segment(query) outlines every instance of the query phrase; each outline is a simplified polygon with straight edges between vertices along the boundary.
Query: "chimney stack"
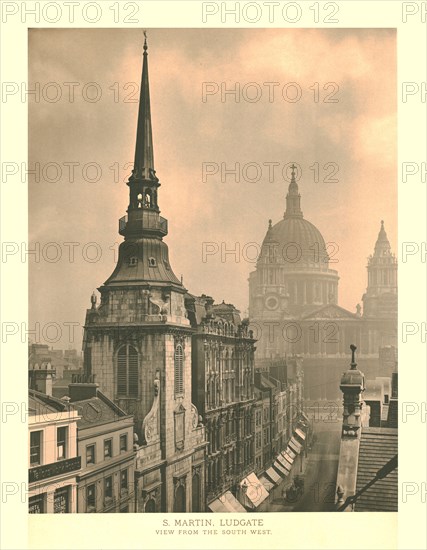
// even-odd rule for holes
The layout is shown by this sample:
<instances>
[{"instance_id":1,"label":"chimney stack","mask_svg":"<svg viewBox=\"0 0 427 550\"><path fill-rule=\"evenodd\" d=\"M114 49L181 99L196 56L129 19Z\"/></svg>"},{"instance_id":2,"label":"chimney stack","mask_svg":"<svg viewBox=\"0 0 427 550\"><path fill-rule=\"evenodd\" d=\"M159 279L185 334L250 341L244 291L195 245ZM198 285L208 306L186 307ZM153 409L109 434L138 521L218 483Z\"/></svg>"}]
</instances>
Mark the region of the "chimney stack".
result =
<instances>
[{"instance_id":1,"label":"chimney stack","mask_svg":"<svg viewBox=\"0 0 427 550\"><path fill-rule=\"evenodd\" d=\"M83 375L73 375L72 379L72 383L68 384L69 391L69 395L71 402L79 401L89 399L97 396L99 385L95 381L95 375Z\"/></svg>"}]
</instances>

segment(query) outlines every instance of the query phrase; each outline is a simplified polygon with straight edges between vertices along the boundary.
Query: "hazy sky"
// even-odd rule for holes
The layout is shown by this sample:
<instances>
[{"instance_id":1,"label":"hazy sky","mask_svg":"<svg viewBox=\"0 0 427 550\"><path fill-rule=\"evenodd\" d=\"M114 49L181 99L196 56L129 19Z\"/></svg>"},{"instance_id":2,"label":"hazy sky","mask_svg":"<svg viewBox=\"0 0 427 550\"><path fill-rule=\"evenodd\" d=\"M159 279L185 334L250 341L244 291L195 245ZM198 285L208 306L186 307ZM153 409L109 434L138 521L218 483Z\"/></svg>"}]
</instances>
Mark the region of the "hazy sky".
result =
<instances>
[{"instance_id":1,"label":"hazy sky","mask_svg":"<svg viewBox=\"0 0 427 550\"><path fill-rule=\"evenodd\" d=\"M334 267L339 273L339 305L354 311L366 287L366 258L372 253L382 218L395 253L397 238L396 129L396 34L394 30L199 29L179 30L148 30L150 86L156 172L162 184L159 195L161 214L169 220L168 243L172 268L192 294L209 293L218 303L224 299L245 312L248 305L248 273L254 269L245 252L253 256L255 248L244 248L246 243L262 243L270 217L276 224L283 216L288 182L282 178L282 167L294 161L303 169L299 184L304 216L320 230L326 242L338 244ZM29 105L29 165L40 163L41 181L29 180L29 240L40 245L40 262L30 261L30 325L69 322L83 324L91 293L107 279L114 269L117 245L123 238L117 233L118 219L126 213L129 189L124 183L131 170L124 165L133 161L138 105L135 100L141 76L142 30L50 30L36 29L29 32L29 84L40 86L40 97ZM69 342L67 329L54 347L81 346L81 329L76 330L76 342ZM202 163L217 163L219 172L202 180ZM218 243L219 252L202 260L203 243ZM234 88L240 82L239 103L231 93L221 100L221 87ZM228 170L240 163L240 182L231 174L221 176L221 162ZM221 258L220 249L235 249L240 246L239 262L232 254ZM335 182L322 181L335 164L339 167ZM202 99L203 83L219 92ZM314 163L320 167L320 181L315 181ZM248 163L256 163L256 168L242 169ZM74 169L74 181L68 176Z\"/></svg>"}]
</instances>

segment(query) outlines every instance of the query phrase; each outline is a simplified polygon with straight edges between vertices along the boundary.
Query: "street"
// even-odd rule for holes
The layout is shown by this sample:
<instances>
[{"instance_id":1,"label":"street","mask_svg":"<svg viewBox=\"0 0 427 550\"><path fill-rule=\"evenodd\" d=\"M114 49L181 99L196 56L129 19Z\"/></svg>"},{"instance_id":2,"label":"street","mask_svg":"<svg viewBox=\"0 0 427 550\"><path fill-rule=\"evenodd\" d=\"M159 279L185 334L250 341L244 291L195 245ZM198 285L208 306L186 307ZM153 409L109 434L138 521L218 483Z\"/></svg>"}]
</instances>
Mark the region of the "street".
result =
<instances>
[{"instance_id":1,"label":"street","mask_svg":"<svg viewBox=\"0 0 427 550\"><path fill-rule=\"evenodd\" d=\"M311 418L314 436L314 443L305 460L304 475L304 490L301 496L297 497L294 502L284 500L281 494L281 486L276 488L273 499L269 501L268 512L312 512L330 511L334 509L335 496L342 421L341 420L341 409L337 406L333 416L331 412L331 404L323 404L307 411ZM298 475L301 472L293 472Z\"/></svg>"},{"instance_id":2,"label":"street","mask_svg":"<svg viewBox=\"0 0 427 550\"><path fill-rule=\"evenodd\" d=\"M307 463L305 473L305 486L303 494L294 507L292 511L312 511L316 512L325 511L330 511L334 509L336 482L340 443L341 423L334 422L330 423L326 422L318 422L314 424L314 432L317 438L312 450L308 454Z\"/></svg>"}]
</instances>

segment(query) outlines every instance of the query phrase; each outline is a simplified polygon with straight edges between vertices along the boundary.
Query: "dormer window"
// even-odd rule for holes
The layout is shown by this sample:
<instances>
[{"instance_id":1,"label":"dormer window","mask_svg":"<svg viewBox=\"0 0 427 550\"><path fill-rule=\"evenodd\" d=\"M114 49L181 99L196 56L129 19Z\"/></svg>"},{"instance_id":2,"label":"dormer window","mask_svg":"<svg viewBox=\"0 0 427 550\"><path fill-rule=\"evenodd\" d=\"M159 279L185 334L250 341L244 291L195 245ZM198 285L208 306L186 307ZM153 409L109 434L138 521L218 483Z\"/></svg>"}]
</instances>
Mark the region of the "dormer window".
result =
<instances>
[{"instance_id":1,"label":"dormer window","mask_svg":"<svg viewBox=\"0 0 427 550\"><path fill-rule=\"evenodd\" d=\"M136 266L138 262L138 258L136 257L129 257L128 264L130 266Z\"/></svg>"},{"instance_id":2,"label":"dormer window","mask_svg":"<svg viewBox=\"0 0 427 550\"><path fill-rule=\"evenodd\" d=\"M157 266L157 262L155 258L154 257L150 257L148 260L149 264L149 267L155 267Z\"/></svg>"}]
</instances>

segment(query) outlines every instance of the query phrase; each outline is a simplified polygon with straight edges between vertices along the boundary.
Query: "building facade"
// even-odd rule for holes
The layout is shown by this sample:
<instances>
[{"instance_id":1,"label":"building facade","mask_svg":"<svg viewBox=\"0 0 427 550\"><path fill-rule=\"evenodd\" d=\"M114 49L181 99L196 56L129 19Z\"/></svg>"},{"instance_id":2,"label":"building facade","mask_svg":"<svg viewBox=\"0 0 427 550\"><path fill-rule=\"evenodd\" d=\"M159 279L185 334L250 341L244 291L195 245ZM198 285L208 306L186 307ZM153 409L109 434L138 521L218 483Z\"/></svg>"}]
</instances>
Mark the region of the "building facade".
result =
<instances>
[{"instance_id":1,"label":"building facade","mask_svg":"<svg viewBox=\"0 0 427 550\"><path fill-rule=\"evenodd\" d=\"M207 296L197 297L188 295L186 299L187 312L194 331L192 339L192 399L204 421L208 445L206 461L206 498L208 504L236 486L249 474L254 471L254 427L255 423L254 396L254 364L255 342L247 320L241 321L238 310L230 304L214 304L213 299Z\"/></svg>"},{"instance_id":2,"label":"building facade","mask_svg":"<svg viewBox=\"0 0 427 550\"><path fill-rule=\"evenodd\" d=\"M29 396L29 513L75 513L77 509L77 477L81 468L81 460L77 452L77 423L79 419L78 411L67 403L44 393L29 389Z\"/></svg>"},{"instance_id":3,"label":"building facade","mask_svg":"<svg viewBox=\"0 0 427 550\"><path fill-rule=\"evenodd\" d=\"M89 382L75 382L69 385L69 400L79 413L77 440L77 452L81 459L81 470L78 476L77 513L98 513L135 512L135 506L134 473L136 452L133 448L134 421L132 415L128 415L104 395L99 389L97 384Z\"/></svg>"}]
</instances>

